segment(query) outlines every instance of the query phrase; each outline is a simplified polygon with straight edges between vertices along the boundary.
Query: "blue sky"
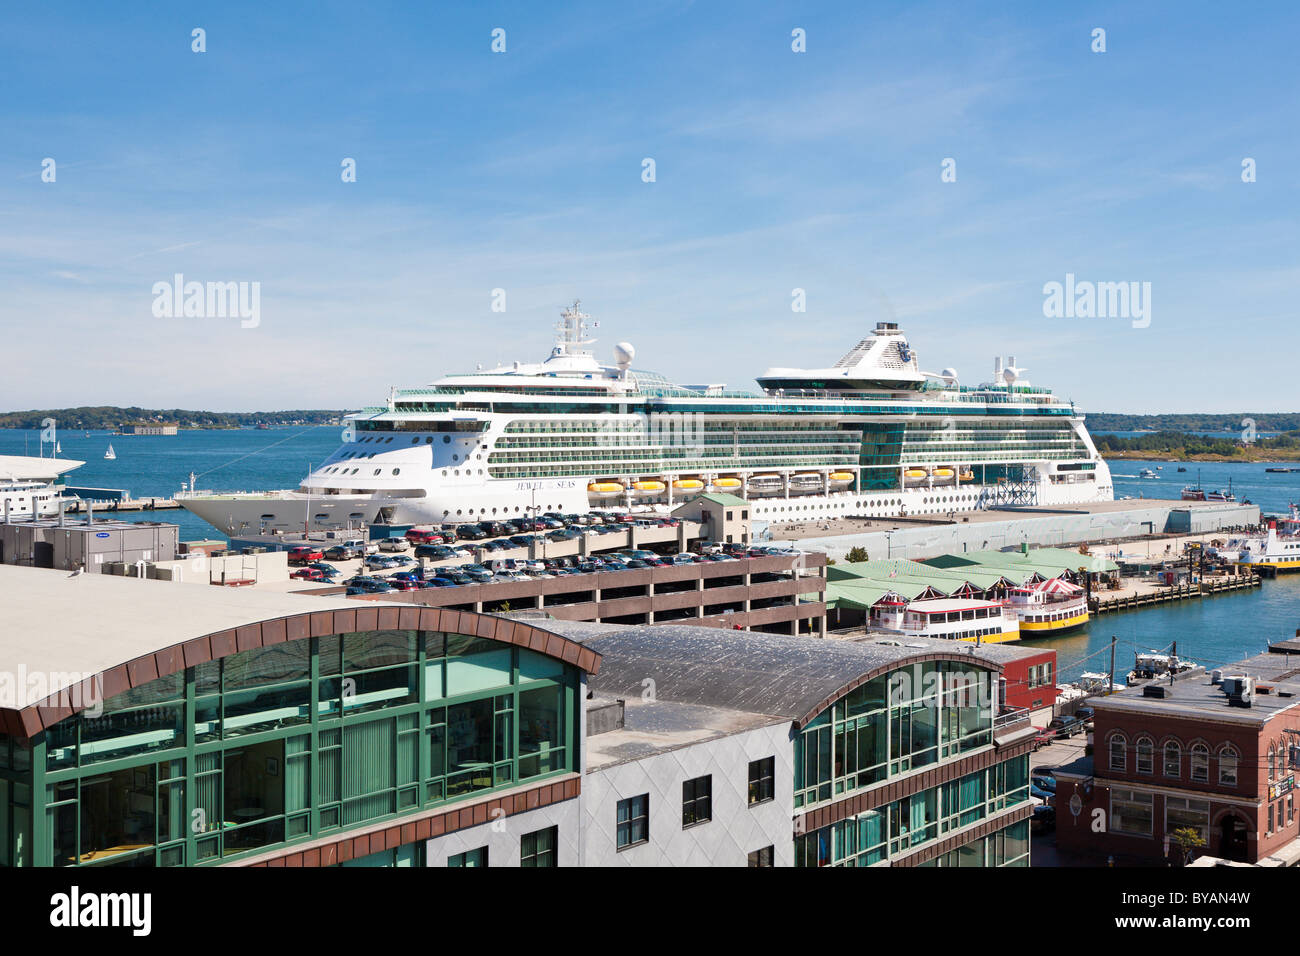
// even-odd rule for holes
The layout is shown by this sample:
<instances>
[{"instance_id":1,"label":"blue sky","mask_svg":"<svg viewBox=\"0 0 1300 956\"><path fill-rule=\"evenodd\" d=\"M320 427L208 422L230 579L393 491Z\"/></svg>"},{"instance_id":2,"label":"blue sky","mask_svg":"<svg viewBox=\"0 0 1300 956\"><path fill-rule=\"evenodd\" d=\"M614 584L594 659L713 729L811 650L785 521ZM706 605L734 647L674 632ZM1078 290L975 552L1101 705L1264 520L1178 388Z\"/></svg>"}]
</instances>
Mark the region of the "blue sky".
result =
<instances>
[{"instance_id":1,"label":"blue sky","mask_svg":"<svg viewBox=\"0 0 1300 956\"><path fill-rule=\"evenodd\" d=\"M354 4L219 3L7 5L0 14L0 320L5 338L0 410L110 403L239 410L372 405L394 384L416 384L481 363L544 358L558 308L578 295L600 321L598 354L631 340L640 365L681 380L746 386L769 365L828 365L881 319L900 321L929 370L954 366L966 383L987 378L994 354L1014 354L1029 377L1095 411L1300 411L1290 346L1297 279L1296 13L1290 5L959 3ZM1151 282L1151 326L1135 329L1127 319L1044 318L1043 285L1069 273L1087 280ZM152 286L180 272L189 280L260 282L262 314L255 329L228 318L155 318ZM340 181L342 158L357 160L357 183ZM807 312L791 312L791 289L806 289ZM1256 160L1258 181L1241 182L1242 158ZM807 53L791 52L793 28L806 30ZM192 28L205 29L207 52L191 52ZM941 182L941 162L956 159L957 182ZM506 313L490 311L494 288L506 289ZM56 159L57 181L42 182L43 158ZM641 181L643 158L656 160L656 182ZM489 49L496 27L506 30L506 53ZM1091 51L1095 27L1106 29L1106 53Z\"/></svg>"}]
</instances>

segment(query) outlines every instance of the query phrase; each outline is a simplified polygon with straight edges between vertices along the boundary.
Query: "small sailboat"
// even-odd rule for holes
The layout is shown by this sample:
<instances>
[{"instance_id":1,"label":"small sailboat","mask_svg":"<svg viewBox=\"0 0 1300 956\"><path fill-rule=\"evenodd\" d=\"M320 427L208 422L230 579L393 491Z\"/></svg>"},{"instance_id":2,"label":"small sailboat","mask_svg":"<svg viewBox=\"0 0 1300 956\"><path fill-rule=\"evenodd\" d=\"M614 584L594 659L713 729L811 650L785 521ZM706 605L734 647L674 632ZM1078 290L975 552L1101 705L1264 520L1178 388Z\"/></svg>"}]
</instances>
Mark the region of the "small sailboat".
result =
<instances>
[{"instance_id":1,"label":"small sailboat","mask_svg":"<svg viewBox=\"0 0 1300 956\"><path fill-rule=\"evenodd\" d=\"M104 456L104 460L115 460L117 456L110 442Z\"/></svg>"},{"instance_id":2,"label":"small sailboat","mask_svg":"<svg viewBox=\"0 0 1300 956\"><path fill-rule=\"evenodd\" d=\"M55 455L61 454L61 443L56 440Z\"/></svg>"}]
</instances>

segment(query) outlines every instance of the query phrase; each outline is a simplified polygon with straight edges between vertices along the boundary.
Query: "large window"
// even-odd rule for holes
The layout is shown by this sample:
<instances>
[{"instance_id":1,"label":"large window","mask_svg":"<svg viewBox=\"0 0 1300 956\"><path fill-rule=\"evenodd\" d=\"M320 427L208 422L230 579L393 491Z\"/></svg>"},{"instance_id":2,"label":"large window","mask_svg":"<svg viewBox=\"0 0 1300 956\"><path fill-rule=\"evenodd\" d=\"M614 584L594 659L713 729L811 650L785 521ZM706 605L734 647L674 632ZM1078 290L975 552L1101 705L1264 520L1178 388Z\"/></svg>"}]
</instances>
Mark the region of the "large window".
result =
<instances>
[{"instance_id":1,"label":"large window","mask_svg":"<svg viewBox=\"0 0 1300 956\"><path fill-rule=\"evenodd\" d=\"M1115 771L1123 771L1126 767L1127 741L1122 734L1112 734L1109 739L1109 769Z\"/></svg>"},{"instance_id":2,"label":"large window","mask_svg":"<svg viewBox=\"0 0 1300 956\"><path fill-rule=\"evenodd\" d=\"M1163 752L1164 756L1163 765L1163 773L1165 777L1177 778L1181 776L1181 745L1176 741L1169 741L1164 745Z\"/></svg>"},{"instance_id":3,"label":"large window","mask_svg":"<svg viewBox=\"0 0 1300 956\"><path fill-rule=\"evenodd\" d=\"M51 728L36 749L43 759L44 833L31 862L55 865L165 865L213 862L573 769L577 671L569 665L521 648L473 637L407 630L348 633L286 642L229 656L132 689L103 703L102 713L76 715ZM30 794L11 781L4 781L1 838L17 818L29 832ZM0 741L8 767L0 766L0 778L16 771L8 741ZM5 863L16 858L6 837Z\"/></svg>"},{"instance_id":4,"label":"large window","mask_svg":"<svg viewBox=\"0 0 1300 956\"><path fill-rule=\"evenodd\" d=\"M710 774L683 782L682 813L682 827L687 828L711 820L711 796L712 786Z\"/></svg>"},{"instance_id":5,"label":"large window","mask_svg":"<svg viewBox=\"0 0 1300 956\"><path fill-rule=\"evenodd\" d=\"M554 868L558 867L557 845L558 841L558 827L554 826L523 835L521 839L521 867Z\"/></svg>"},{"instance_id":6,"label":"large window","mask_svg":"<svg viewBox=\"0 0 1300 956\"><path fill-rule=\"evenodd\" d=\"M1208 801L1177 797L1170 795L1165 798L1165 810L1166 814L1165 833L1170 834L1177 830L1186 828L1194 830L1208 843L1209 835L1210 805Z\"/></svg>"},{"instance_id":7,"label":"large window","mask_svg":"<svg viewBox=\"0 0 1300 956\"><path fill-rule=\"evenodd\" d=\"M1140 791L1115 788L1111 793L1111 828L1113 832L1147 836L1152 835L1153 805L1152 794Z\"/></svg>"},{"instance_id":8,"label":"large window","mask_svg":"<svg viewBox=\"0 0 1300 956\"><path fill-rule=\"evenodd\" d=\"M1221 785L1236 786L1238 781L1238 767L1239 757L1235 749L1230 746L1225 746L1219 752L1219 781Z\"/></svg>"},{"instance_id":9,"label":"large window","mask_svg":"<svg viewBox=\"0 0 1300 956\"><path fill-rule=\"evenodd\" d=\"M447 862L448 867L459 868L481 868L489 866L489 848L485 846L449 856Z\"/></svg>"},{"instance_id":10,"label":"large window","mask_svg":"<svg viewBox=\"0 0 1300 956\"><path fill-rule=\"evenodd\" d=\"M748 773L748 805L752 806L772 800L774 796L774 757L768 757L749 762Z\"/></svg>"},{"instance_id":11,"label":"large window","mask_svg":"<svg viewBox=\"0 0 1300 956\"><path fill-rule=\"evenodd\" d=\"M618 801L616 811L616 849L621 850L648 842L649 838L648 793Z\"/></svg>"},{"instance_id":12,"label":"large window","mask_svg":"<svg viewBox=\"0 0 1300 956\"><path fill-rule=\"evenodd\" d=\"M1136 745L1135 770L1141 774L1153 774L1153 755L1154 743L1150 737L1143 736L1138 738Z\"/></svg>"},{"instance_id":13,"label":"large window","mask_svg":"<svg viewBox=\"0 0 1300 956\"><path fill-rule=\"evenodd\" d=\"M899 668L866 683L847 694L805 725L794 741L794 807L804 808L991 744L995 701L993 672L956 662L926 662Z\"/></svg>"},{"instance_id":14,"label":"large window","mask_svg":"<svg viewBox=\"0 0 1300 956\"><path fill-rule=\"evenodd\" d=\"M1192 746L1190 753L1190 766L1191 780L1195 782L1209 782L1209 749L1205 744L1197 743Z\"/></svg>"}]
</instances>

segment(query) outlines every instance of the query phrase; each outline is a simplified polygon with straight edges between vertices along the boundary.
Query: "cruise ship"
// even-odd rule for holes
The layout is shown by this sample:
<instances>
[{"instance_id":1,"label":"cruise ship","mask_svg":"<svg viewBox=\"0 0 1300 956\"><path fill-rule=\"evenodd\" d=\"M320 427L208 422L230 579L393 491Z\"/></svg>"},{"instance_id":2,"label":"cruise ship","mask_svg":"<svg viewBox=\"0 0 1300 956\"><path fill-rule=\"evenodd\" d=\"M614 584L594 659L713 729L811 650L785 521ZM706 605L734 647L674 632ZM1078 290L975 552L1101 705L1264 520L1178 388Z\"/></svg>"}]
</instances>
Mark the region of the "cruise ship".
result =
<instances>
[{"instance_id":1,"label":"cruise ship","mask_svg":"<svg viewBox=\"0 0 1300 956\"><path fill-rule=\"evenodd\" d=\"M926 373L898 324L886 321L824 369L771 368L756 379L760 391L729 390L724 385L678 385L659 374L632 368L636 350L624 341L613 348L613 364L602 364L589 349L588 319L577 303L561 313L554 346L547 360L450 375L423 387L391 389L387 403L347 416L341 446L295 489L272 492L199 492L191 488L177 495L178 503L228 535L429 523L471 522L546 512L579 513L594 509L667 510L704 491L727 492L751 501L752 520L774 522L856 516L911 516L965 512L1002 505L1057 505L1113 499L1111 476L1073 404L1027 382L1014 358L994 360L994 377L980 385L962 385L954 369Z\"/></svg>"}]
</instances>

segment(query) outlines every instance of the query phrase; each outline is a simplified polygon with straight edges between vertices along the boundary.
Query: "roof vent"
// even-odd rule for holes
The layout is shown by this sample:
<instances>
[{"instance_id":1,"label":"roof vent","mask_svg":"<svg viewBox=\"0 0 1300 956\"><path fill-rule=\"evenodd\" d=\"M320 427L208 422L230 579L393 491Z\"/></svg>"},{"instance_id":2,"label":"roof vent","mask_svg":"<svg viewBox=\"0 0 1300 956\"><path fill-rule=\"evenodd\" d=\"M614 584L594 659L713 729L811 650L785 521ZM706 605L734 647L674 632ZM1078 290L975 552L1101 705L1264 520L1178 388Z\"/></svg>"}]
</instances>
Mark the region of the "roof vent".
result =
<instances>
[{"instance_id":1,"label":"roof vent","mask_svg":"<svg viewBox=\"0 0 1300 956\"><path fill-rule=\"evenodd\" d=\"M1246 707L1252 706L1255 694L1255 678L1244 675L1224 676L1221 685L1231 705Z\"/></svg>"}]
</instances>

